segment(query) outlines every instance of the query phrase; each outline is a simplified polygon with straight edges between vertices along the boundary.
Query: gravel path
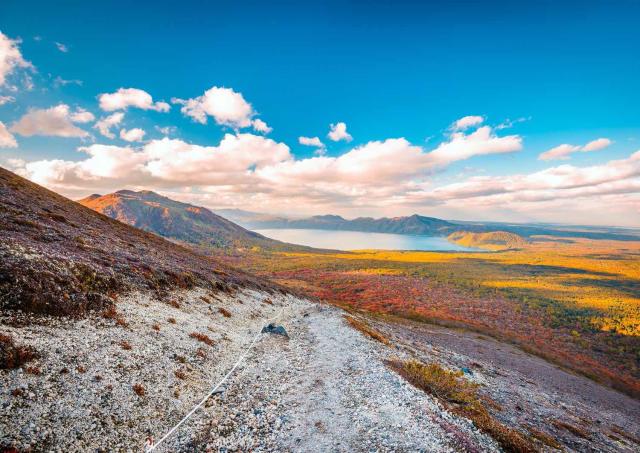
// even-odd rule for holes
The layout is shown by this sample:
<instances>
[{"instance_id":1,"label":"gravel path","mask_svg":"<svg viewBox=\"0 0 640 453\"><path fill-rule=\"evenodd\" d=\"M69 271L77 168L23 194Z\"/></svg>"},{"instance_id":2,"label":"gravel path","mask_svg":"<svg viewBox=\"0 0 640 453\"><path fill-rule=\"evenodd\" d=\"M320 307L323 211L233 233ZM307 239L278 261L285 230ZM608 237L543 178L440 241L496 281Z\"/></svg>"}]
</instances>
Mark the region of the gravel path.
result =
<instances>
[{"instance_id":1,"label":"gravel path","mask_svg":"<svg viewBox=\"0 0 640 453\"><path fill-rule=\"evenodd\" d=\"M172 444L172 449L196 451L226 449L230 451L423 451L427 452L472 450L493 451L498 449L493 440L475 430L470 423L450 415L433 399L409 385L384 365L383 359L399 353L366 338L346 325L338 309L307 304L297 304L288 308L281 322L289 330L290 340L271 335L263 338L223 395L216 397L195 422L199 435L194 439Z\"/></svg>"}]
</instances>

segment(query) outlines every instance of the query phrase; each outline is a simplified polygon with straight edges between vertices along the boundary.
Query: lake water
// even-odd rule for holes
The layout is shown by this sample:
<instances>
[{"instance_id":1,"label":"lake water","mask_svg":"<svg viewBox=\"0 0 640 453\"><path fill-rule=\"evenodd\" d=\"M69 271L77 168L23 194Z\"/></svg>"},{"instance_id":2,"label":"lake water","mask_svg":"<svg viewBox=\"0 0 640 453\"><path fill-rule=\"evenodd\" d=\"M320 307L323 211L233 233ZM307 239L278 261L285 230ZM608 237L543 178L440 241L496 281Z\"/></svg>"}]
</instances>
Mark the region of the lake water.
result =
<instances>
[{"instance_id":1,"label":"lake water","mask_svg":"<svg viewBox=\"0 0 640 453\"><path fill-rule=\"evenodd\" d=\"M441 237L362 232L308 229L256 229L255 231L267 237L288 243L326 249L345 250L370 249L393 250L453 251L477 251L477 249L465 247L452 243Z\"/></svg>"}]
</instances>

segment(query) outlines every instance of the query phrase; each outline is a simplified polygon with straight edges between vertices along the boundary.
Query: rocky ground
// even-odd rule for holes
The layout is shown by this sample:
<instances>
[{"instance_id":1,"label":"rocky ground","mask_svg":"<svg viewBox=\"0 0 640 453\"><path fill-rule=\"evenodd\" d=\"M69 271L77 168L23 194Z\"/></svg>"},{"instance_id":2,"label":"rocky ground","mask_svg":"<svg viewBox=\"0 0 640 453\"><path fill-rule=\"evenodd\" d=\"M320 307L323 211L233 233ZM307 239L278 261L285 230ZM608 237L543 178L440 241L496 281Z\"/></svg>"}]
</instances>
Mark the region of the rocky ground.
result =
<instances>
[{"instance_id":1,"label":"rocky ground","mask_svg":"<svg viewBox=\"0 0 640 453\"><path fill-rule=\"evenodd\" d=\"M174 293L168 300L160 301L139 293L120 299L113 319L93 317L76 321L3 315L3 330L20 343L32 346L40 356L20 369L0 372L0 445L23 451L142 451L148 436L157 440L173 426L227 373L266 321L277 315L291 338L263 333L229 381L156 451L500 451L497 441L476 429L467 419L451 414L436 399L411 386L384 365L384 359L417 357L424 361L436 361L452 369L468 368L467 377L483 385L482 390L501 406L494 414L504 423L524 431L530 425L558 438L566 451L637 451L638 403L506 345L475 335L423 325L369 321L393 341L393 346L384 346L348 326L339 309L286 296L247 290L234 295L193 290ZM553 424L558 419L587 432L588 439Z\"/></svg>"},{"instance_id":2,"label":"rocky ground","mask_svg":"<svg viewBox=\"0 0 640 453\"><path fill-rule=\"evenodd\" d=\"M467 377L481 384L482 393L498 404L499 410L491 411L499 421L524 433L543 432L559 442L565 451L596 452L640 451L640 402L628 396L527 353L515 346L500 342L486 336L471 332L404 320L369 320L383 334L409 354L423 361L436 361L449 369L464 370Z\"/></svg>"}]
</instances>

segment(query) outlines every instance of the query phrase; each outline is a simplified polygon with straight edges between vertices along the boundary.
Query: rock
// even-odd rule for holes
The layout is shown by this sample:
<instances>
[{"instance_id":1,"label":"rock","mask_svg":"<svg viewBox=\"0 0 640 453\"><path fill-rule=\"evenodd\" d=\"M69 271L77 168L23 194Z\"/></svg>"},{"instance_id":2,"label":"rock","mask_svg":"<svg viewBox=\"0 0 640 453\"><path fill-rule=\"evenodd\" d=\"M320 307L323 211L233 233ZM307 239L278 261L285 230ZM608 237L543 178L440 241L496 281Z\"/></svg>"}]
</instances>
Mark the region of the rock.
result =
<instances>
[{"instance_id":1,"label":"rock","mask_svg":"<svg viewBox=\"0 0 640 453\"><path fill-rule=\"evenodd\" d=\"M263 328L261 332L264 333L269 333L271 334L285 336L283 337L289 338L289 336L287 332L284 328L283 326L277 326L273 324L269 324Z\"/></svg>"}]
</instances>

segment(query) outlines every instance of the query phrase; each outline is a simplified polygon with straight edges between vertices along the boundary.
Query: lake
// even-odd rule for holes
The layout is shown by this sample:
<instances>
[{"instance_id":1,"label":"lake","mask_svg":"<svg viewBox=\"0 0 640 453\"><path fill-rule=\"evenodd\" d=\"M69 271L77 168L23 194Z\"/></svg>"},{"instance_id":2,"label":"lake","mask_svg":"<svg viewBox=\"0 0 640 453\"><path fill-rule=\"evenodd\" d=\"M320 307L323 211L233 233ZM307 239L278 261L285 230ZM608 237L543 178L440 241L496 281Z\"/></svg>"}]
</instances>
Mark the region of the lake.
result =
<instances>
[{"instance_id":1,"label":"lake","mask_svg":"<svg viewBox=\"0 0 640 453\"><path fill-rule=\"evenodd\" d=\"M308 229L257 229L253 231L270 238L289 243L319 248L342 250L373 249L392 250L454 251L478 251L478 249L465 247L452 243L441 237L364 232Z\"/></svg>"}]
</instances>

